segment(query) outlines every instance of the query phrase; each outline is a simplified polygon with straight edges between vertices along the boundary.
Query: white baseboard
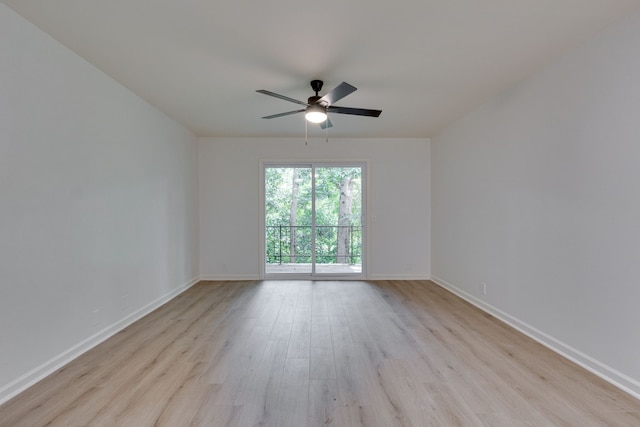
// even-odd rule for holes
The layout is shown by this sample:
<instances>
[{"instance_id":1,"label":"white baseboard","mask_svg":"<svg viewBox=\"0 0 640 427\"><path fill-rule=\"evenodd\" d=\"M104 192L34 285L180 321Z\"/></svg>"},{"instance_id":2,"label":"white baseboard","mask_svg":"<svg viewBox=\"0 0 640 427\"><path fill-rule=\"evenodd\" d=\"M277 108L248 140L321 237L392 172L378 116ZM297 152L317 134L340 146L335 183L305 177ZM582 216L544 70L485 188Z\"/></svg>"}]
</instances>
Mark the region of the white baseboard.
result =
<instances>
[{"instance_id":1,"label":"white baseboard","mask_svg":"<svg viewBox=\"0 0 640 427\"><path fill-rule=\"evenodd\" d=\"M437 277L431 276L433 282L493 316L567 359L575 363L608 382L640 400L640 382L578 350L510 315L496 308L482 300Z\"/></svg>"},{"instance_id":2,"label":"white baseboard","mask_svg":"<svg viewBox=\"0 0 640 427\"><path fill-rule=\"evenodd\" d=\"M430 280L430 275L402 274L370 274L367 278L367 280Z\"/></svg>"},{"instance_id":3,"label":"white baseboard","mask_svg":"<svg viewBox=\"0 0 640 427\"><path fill-rule=\"evenodd\" d=\"M182 285L123 318L117 322L107 327L39 366L0 388L0 404L7 401L83 354L143 317L166 303L199 282L200 278L194 278Z\"/></svg>"},{"instance_id":4,"label":"white baseboard","mask_svg":"<svg viewBox=\"0 0 640 427\"><path fill-rule=\"evenodd\" d=\"M204 274L200 276L200 280L205 281L240 281L257 280L261 279L259 275L245 274Z\"/></svg>"},{"instance_id":5,"label":"white baseboard","mask_svg":"<svg viewBox=\"0 0 640 427\"><path fill-rule=\"evenodd\" d=\"M371 274L366 279L349 277L350 276L340 277L329 276L323 277L308 277L309 280L379 280L430 280L430 275L424 275L382 274ZM260 275L244 274L203 274L199 278L204 281L237 281L260 280ZM295 277L282 275L275 278L277 280L283 278L294 278L294 280L300 280L299 276Z\"/></svg>"}]
</instances>

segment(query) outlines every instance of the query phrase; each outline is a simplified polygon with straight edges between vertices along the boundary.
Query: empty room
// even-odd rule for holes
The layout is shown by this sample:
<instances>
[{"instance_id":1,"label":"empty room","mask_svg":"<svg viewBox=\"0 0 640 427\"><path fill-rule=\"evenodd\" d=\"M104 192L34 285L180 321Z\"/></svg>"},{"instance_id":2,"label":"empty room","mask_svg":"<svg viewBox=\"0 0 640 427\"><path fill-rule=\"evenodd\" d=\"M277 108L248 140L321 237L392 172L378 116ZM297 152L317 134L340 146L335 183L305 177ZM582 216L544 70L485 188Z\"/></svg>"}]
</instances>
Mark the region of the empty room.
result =
<instances>
[{"instance_id":1,"label":"empty room","mask_svg":"<svg viewBox=\"0 0 640 427\"><path fill-rule=\"evenodd\" d=\"M640 77L640 4L636 0L336 1L91 1L0 0L0 427L81 426L640 426Z\"/></svg>"}]
</instances>

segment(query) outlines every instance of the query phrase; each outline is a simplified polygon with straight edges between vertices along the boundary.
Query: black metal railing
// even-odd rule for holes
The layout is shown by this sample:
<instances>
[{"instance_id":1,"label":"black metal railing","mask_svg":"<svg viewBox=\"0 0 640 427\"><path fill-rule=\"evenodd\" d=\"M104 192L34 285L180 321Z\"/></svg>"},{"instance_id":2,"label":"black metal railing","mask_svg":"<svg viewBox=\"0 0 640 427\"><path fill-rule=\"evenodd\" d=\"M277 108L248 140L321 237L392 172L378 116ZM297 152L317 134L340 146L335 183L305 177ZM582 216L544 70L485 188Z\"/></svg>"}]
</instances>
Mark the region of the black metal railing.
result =
<instances>
[{"instance_id":1,"label":"black metal railing","mask_svg":"<svg viewBox=\"0 0 640 427\"><path fill-rule=\"evenodd\" d=\"M353 265L362 263L362 227L351 225L317 225L315 229L316 235L316 263L323 264L328 264L332 263ZM266 226L266 259L268 264L299 263L312 263L312 227L308 225L297 226L283 225ZM340 238L344 239L343 253L338 252Z\"/></svg>"}]
</instances>

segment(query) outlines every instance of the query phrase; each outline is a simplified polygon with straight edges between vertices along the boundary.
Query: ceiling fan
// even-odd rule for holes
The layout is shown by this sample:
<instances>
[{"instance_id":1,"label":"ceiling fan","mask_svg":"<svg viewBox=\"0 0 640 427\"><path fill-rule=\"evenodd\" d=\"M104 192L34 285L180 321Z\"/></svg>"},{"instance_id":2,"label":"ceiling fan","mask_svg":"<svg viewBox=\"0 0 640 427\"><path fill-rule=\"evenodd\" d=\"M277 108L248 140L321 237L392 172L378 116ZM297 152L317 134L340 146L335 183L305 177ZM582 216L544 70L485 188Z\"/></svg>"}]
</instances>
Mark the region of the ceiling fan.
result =
<instances>
[{"instance_id":1,"label":"ceiling fan","mask_svg":"<svg viewBox=\"0 0 640 427\"><path fill-rule=\"evenodd\" d=\"M315 91L315 95L308 98L307 102L300 101L289 97L265 90L256 90L260 93L278 98L304 106L306 108L262 117L264 119L270 119L305 112L305 117L307 121L320 124L323 129L328 128L333 126L327 115L329 112L334 113L355 115L373 117L379 117L382 111L370 109L354 108L334 106L333 104L343 98L357 90L355 87L345 82L343 82L321 97L319 93L323 85L323 81L319 80L312 80L310 83L312 90Z\"/></svg>"}]
</instances>

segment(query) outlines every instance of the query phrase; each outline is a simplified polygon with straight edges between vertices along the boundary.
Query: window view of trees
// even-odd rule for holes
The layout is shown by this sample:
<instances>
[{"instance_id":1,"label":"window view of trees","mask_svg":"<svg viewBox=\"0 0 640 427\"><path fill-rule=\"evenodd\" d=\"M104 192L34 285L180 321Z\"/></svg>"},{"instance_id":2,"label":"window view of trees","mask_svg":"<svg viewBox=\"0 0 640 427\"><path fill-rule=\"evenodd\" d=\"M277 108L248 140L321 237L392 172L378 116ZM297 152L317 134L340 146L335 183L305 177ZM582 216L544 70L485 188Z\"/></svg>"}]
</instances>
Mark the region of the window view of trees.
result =
<instances>
[{"instance_id":1,"label":"window view of trees","mask_svg":"<svg viewBox=\"0 0 640 427\"><path fill-rule=\"evenodd\" d=\"M265 197L266 259L268 264L303 264L312 262L312 170L315 172L316 264L361 264L362 233L361 222L361 167L353 167L267 167L265 171Z\"/></svg>"}]
</instances>

